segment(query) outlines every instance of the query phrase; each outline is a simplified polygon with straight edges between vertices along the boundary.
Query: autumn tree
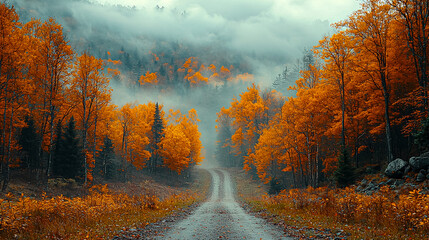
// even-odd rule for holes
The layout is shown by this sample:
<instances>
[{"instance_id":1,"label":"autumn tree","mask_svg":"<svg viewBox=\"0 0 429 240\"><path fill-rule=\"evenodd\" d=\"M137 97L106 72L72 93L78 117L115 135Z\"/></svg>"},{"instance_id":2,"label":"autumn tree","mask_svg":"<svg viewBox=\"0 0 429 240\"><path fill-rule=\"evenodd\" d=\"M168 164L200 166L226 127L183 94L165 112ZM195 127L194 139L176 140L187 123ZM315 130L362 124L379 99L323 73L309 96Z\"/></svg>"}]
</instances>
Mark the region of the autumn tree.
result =
<instances>
[{"instance_id":1,"label":"autumn tree","mask_svg":"<svg viewBox=\"0 0 429 240\"><path fill-rule=\"evenodd\" d=\"M111 137L116 150L121 158L121 170L123 173L123 177L125 180L128 167L131 166L139 170L143 169L150 158L151 154L147 149L150 142L149 138L150 126L150 118L153 118L153 108L149 105L144 105L124 104L116 113L115 119L111 126Z\"/></svg>"},{"instance_id":2,"label":"autumn tree","mask_svg":"<svg viewBox=\"0 0 429 240\"><path fill-rule=\"evenodd\" d=\"M223 108L221 111L229 116L233 120L232 124L234 133L231 137L231 146L234 150L234 154L238 156L242 159L241 162L248 169L252 167L251 158L247 157L253 152L253 148L263 130L265 124L263 115L266 109L258 87L253 83L252 86L247 88L247 91L240 94L240 99L233 98L231 105L228 109Z\"/></svg>"},{"instance_id":3,"label":"autumn tree","mask_svg":"<svg viewBox=\"0 0 429 240\"><path fill-rule=\"evenodd\" d=\"M165 166L170 169L179 173L180 173L189 168L200 163L203 157L201 152L202 148L200 138L200 134L197 123L199 122L198 116L195 110L191 109L187 115L182 114L179 110L175 111L171 110L168 119L168 124L164 132L165 136L161 139L160 145L162 146L161 155ZM176 142L179 137L184 138L177 142Z\"/></svg>"},{"instance_id":4,"label":"autumn tree","mask_svg":"<svg viewBox=\"0 0 429 240\"><path fill-rule=\"evenodd\" d=\"M405 28L407 39L407 46L412 56L414 64L415 72L420 88L422 105L423 105L422 109L429 113L428 108L428 55L429 33L428 29L429 23L429 2L425 0L387 0L399 17L401 23Z\"/></svg>"},{"instance_id":5,"label":"autumn tree","mask_svg":"<svg viewBox=\"0 0 429 240\"><path fill-rule=\"evenodd\" d=\"M165 135L160 143L162 148L161 153L163 157L164 165L168 168L179 173L180 174L184 169L188 168L190 161L189 162L190 148L190 141L186 136L183 131L183 127L180 125L168 125L165 130Z\"/></svg>"},{"instance_id":6,"label":"autumn tree","mask_svg":"<svg viewBox=\"0 0 429 240\"><path fill-rule=\"evenodd\" d=\"M77 103L75 110L78 119L79 127L81 131L82 139L83 158L83 163L85 171L85 184L89 184L92 179L92 169L94 166L95 150L91 151L89 148L89 129L93 126L93 138L97 138L97 118L101 109L109 103L110 99L110 95L109 82L108 78L104 76L104 64L103 60L94 57L85 52L77 58L72 75L73 76L70 90L71 92L71 100ZM93 149L96 149L96 139L94 139L94 144Z\"/></svg>"},{"instance_id":7,"label":"autumn tree","mask_svg":"<svg viewBox=\"0 0 429 240\"><path fill-rule=\"evenodd\" d=\"M73 51L69 45L64 35L62 26L56 23L54 19L50 18L46 22L42 23L36 21L28 28L33 31L35 39L32 43L32 48L38 50L34 52L33 62L29 70L32 78L34 80L36 87L34 95L32 110L36 117L36 121L39 126L40 143L39 152L39 158L45 160L44 153L48 153L46 164L46 177L51 176L52 160L52 152L54 137L54 125L56 119L59 115L61 108L65 102L64 96L66 85L66 80L70 73L70 65L73 55Z\"/></svg>"},{"instance_id":8,"label":"autumn tree","mask_svg":"<svg viewBox=\"0 0 429 240\"><path fill-rule=\"evenodd\" d=\"M26 73L25 68L28 64L28 57L29 48L25 30L19 21L19 17L13 7L9 7L4 3L0 3L0 107L1 117L0 126L1 130L0 137L0 157L2 173L1 179L3 183L2 189L3 191L7 188L9 180L9 169L13 156L13 150L17 150L18 146L14 138L16 129L25 125L23 117L28 96L32 89L33 85L31 82L25 81L25 77Z\"/></svg>"},{"instance_id":9,"label":"autumn tree","mask_svg":"<svg viewBox=\"0 0 429 240\"><path fill-rule=\"evenodd\" d=\"M391 106L390 76L389 74L390 70L388 65L389 59L389 52L392 48L391 23L393 19L393 15L390 6L381 0L366 0L362 6L362 9L356 12L345 22L345 26L349 28L348 33L354 40L356 44L354 48L361 56L360 71L364 72L371 81L381 90L384 101L384 114L387 150L387 158L388 162L393 161L392 133L391 128L390 110Z\"/></svg>"},{"instance_id":10,"label":"autumn tree","mask_svg":"<svg viewBox=\"0 0 429 240\"><path fill-rule=\"evenodd\" d=\"M345 127L346 107L346 87L349 76L348 75L351 71L350 60L353 56L353 52L351 48L346 44L350 44L351 39L348 39L348 36L343 32L334 33L330 38L326 37L321 41L319 43L322 50L322 57L325 61L325 78L330 79L332 83L336 85L340 96L341 106L341 147L343 150L346 146L346 131Z\"/></svg>"}]
</instances>

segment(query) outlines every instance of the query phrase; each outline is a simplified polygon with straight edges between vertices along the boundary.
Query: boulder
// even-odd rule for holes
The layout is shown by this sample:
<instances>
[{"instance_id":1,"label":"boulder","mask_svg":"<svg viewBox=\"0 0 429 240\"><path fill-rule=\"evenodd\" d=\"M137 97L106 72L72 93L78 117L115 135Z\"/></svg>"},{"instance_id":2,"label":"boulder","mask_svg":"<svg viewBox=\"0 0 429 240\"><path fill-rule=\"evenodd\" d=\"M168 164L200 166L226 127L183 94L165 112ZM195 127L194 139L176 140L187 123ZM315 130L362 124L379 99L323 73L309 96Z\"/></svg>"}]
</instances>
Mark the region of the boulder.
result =
<instances>
[{"instance_id":1,"label":"boulder","mask_svg":"<svg viewBox=\"0 0 429 240\"><path fill-rule=\"evenodd\" d=\"M426 178L425 174L424 174L421 172L419 172L416 178L416 181L419 182L423 182Z\"/></svg>"},{"instance_id":2,"label":"boulder","mask_svg":"<svg viewBox=\"0 0 429 240\"><path fill-rule=\"evenodd\" d=\"M411 168L411 166L409 165L405 168L404 173L404 175L406 175L410 172Z\"/></svg>"},{"instance_id":3,"label":"boulder","mask_svg":"<svg viewBox=\"0 0 429 240\"><path fill-rule=\"evenodd\" d=\"M416 173L417 172L422 169L428 169L429 165L429 152L427 152L418 157L411 157L409 160L410 165L413 169Z\"/></svg>"},{"instance_id":4,"label":"boulder","mask_svg":"<svg viewBox=\"0 0 429 240\"><path fill-rule=\"evenodd\" d=\"M391 162L390 162L385 170L385 175L392 178L402 178L406 169L408 165L409 164L405 161L399 158L398 158Z\"/></svg>"}]
</instances>

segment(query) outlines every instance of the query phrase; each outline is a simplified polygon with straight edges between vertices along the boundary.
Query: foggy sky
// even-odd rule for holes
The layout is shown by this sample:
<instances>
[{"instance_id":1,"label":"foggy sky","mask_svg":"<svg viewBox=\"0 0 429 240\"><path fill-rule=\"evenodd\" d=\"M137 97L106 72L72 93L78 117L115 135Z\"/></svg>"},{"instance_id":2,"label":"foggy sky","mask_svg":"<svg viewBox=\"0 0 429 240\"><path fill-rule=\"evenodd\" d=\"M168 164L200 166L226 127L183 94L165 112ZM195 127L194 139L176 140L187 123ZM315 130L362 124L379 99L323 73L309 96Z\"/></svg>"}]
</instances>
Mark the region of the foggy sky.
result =
<instances>
[{"instance_id":1,"label":"foggy sky","mask_svg":"<svg viewBox=\"0 0 429 240\"><path fill-rule=\"evenodd\" d=\"M290 63L300 56L304 48L308 49L317 44L322 37L332 32L330 24L344 19L359 7L359 2L355 0L223 0L214 1L209 0L91 0L95 2L135 6L139 12L134 16L119 16L113 19L118 20L118 25L126 26L139 31L143 34L178 40L195 44L218 44L232 51L236 51L248 55L259 70L260 77L266 79L258 82L262 85L268 86L272 79L281 69L284 64ZM156 11L155 6L164 7L163 11ZM178 13L184 17L177 17Z\"/></svg>"},{"instance_id":2,"label":"foggy sky","mask_svg":"<svg viewBox=\"0 0 429 240\"><path fill-rule=\"evenodd\" d=\"M285 64L291 63L302 55L304 48L309 49L316 44L325 35L332 33L330 24L344 19L359 7L359 2L355 0L221 0L214 1L210 0L68 0L11 0L11 3L19 3L19 5L32 8L34 15L57 17L71 16L72 18L59 19L60 24L64 20L77 33L84 38L98 31L107 31L108 36L115 38L122 38L127 45L135 45L136 49L150 50L150 43L144 45L141 39L148 37L180 42L199 46L212 45L247 56L257 74L256 81L263 86L269 86ZM124 5L135 9L121 11L111 6L100 5Z\"/></svg>"}]
</instances>

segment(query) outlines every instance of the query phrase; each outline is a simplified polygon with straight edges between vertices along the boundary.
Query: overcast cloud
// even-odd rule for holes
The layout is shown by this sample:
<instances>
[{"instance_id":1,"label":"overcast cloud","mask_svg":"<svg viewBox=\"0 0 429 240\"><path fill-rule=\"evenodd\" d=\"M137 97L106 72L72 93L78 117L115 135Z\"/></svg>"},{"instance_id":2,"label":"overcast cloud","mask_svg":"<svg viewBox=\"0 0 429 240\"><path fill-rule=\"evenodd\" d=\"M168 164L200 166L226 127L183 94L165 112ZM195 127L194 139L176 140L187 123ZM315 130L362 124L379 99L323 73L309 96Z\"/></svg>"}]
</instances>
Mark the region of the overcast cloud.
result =
<instances>
[{"instance_id":1,"label":"overcast cloud","mask_svg":"<svg viewBox=\"0 0 429 240\"><path fill-rule=\"evenodd\" d=\"M104 31L113 38L119 38L128 45L135 45L136 49L148 50L150 43L144 44L141 38L146 37L155 38L200 46L212 45L240 54L249 56L258 76L256 80L264 86L269 86L274 78L285 64L290 63L301 56L304 49L308 49L315 45L323 36L332 32L330 24L344 19L359 7L359 2L355 0L221 0L214 1L208 0L46 0L10 0L20 6L32 9L32 15L42 17L48 15L54 17L70 15L71 19L59 19L60 24L64 22L71 28L75 27L73 33L84 39L98 31ZM125 9L121 11L114 7L104 7L99 4L112 5L122 5L136 8L131 11ZM163 7L161 11L156 6Z\"/></svg>"}]
</instances>

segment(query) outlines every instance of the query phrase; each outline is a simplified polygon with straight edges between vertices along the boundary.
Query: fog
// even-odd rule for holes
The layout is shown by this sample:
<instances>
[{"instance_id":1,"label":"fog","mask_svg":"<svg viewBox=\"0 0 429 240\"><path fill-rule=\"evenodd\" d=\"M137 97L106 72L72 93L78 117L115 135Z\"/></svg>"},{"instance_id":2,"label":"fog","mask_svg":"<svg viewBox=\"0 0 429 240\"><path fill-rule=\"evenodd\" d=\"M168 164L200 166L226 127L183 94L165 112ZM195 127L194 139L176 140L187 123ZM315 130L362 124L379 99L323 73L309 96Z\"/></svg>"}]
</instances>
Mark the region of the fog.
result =
<instances>
[{"instance_id":1,"label":"fog","mask_svg":"<svg viewBox=\"0 0 429 240\"><path fill-rule=\"evenodd\" d=\"M107 50L114 53L124 50L130 53L129 63L124 63L129 71L133 70L136 77L152 69L142 69L134 70L133 66L147 59L151 50L169 51L177 45L184 49L178 57L185 58L192 56L198 57L206 66L212 63L228 66L233 64L237 72L248 72L254 75L254 80L263 88L270 88L276 76L281 72L285 65L293 65L295 60L301 57L304 49L308 49L317 44L320 39L333 31L331 24L345 18L360 6L356 0L271 0L252 1L244 0L125 0L119 1L109 0L10 0L9 3L14 5L24 22L34 18L46 19L53 16L62 25L72 47L78 51L88 50L97 57L105 58ZM122 83L112 81L114 103L120 106L127 102L145 103L149 101L163 103L166 109L171 108L180 109L185 112L192 108L196 109L201 120L199 125L207 159L213 155L215 142L215 124L216 114L222 106L228 107L233 96L238 96L249 83L240 83L221 88L208 87L198 88L191 88L185 91L170 91L166 94L161 93L160 88L140 89L131 89ZM121 78L134 78L128 75Z\"/></svg>"}]
</instances>

